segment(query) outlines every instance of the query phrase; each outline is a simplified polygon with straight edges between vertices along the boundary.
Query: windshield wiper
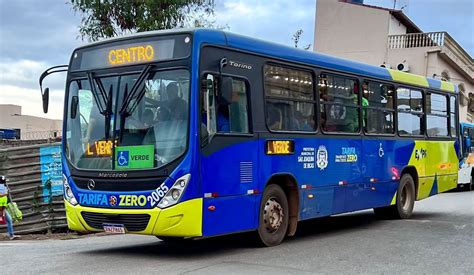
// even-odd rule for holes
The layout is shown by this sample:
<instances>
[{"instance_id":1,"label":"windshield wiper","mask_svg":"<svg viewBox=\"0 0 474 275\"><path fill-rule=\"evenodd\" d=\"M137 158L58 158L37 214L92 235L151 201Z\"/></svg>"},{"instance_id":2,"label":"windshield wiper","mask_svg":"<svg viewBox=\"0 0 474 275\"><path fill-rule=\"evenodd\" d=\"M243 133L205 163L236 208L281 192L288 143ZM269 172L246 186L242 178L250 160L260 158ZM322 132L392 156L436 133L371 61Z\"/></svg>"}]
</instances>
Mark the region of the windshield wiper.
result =
<instances>
[{"instance_id":1,"label":"windshield wiper","mask_svg":"<svg viewBox=\"0 0 474 275\"><path fill-rule=\"evenodd\" d=\"M119 112L120 116L119 140L121 142L123 137L123 133L125 125L125 121L127 117L131 114L138 105L145 93L145 89L139 90L139 88L142 84L148 77L150 70L152 66L148 64L141 72L131 89L129 94L128 91L128 84L125 84L124 99L121 107ZM132 101L135 96L136 98L131 108L128 107Z\"/></svg>"},{"instance_id":2,"label":"windshield wiper","mask_svg":"<svg viewBox=\"0 0 474 275\"><path fill-rule=\"evenodd\" d=\"M144 94L144 89L140 91L139 92L139 87L141 86L143 82L148 76L150 70L152 66L151 65L147 65L142 71L132 87L129 94L125 97L119 113L121 114L119 115L127 115L132 112L127 111L129 110L133 111L136 107L143 96ZM132 106L133 108L128 107L132 101L134 97L138 97L137 98Z\"/></svg>"},{"instance_id":3,"label":"windshield wiper","mask_svg":"<svg viewBox=\"0 0 474 275\"><path fill-rule=\"evenodd\" d=\"M95 79L89 71L88 76L89 81L91 84L91 89L95 99L98 104L99 112L104 116L105 120L105 138L107 141L110 137L110 125L112 114L112 105L113 87L112 83L110 86L108 94L107 94L103 85L102 81ZM97 91L95 87L95 82L99 88L100 94L102 101L99 101L98 95ZM105 108L101 105L103 101Z\"/></svg>"}]
</instances>

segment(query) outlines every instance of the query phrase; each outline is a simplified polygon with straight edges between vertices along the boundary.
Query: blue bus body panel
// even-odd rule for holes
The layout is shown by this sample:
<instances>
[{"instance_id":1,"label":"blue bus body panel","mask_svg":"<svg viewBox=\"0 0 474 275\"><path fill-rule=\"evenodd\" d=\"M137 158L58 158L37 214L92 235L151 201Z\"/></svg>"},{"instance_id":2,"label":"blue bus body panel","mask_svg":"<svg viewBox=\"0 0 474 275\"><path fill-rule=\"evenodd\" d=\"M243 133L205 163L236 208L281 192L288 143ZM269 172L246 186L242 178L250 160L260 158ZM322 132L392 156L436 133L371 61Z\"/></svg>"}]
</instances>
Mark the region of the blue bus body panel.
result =
<instances>
[{"instance_id":1,"label":"blue bus body panel","mask_svg":"<svg viewBox=\"0 0 474 275\"><path fill-rule=\"evenodd\" d=\"M358 138L335 139L323 138L300 138L294 139L295 147L295 153L290 155L267 155L262 152L265 147L265 139L232 145L212 154L208 158L221 168L212 171L216 178L226 179L222 181L208 181L203 187L206 193L216 193L220 197L212 199L205 199L203 229L205 236L217 235L258 228L258 209L260 201L259 196L265 188L268 179L283 172L295 178L298 185L300 200L299 218L302 220L370 208L390 205L398 186L398 178L393 178L392 168L401 171L408 163L414 148L414 141L408 140L362 140ZM251 183L240 183L240 167L231 160L245 154L247 148L255 148L256 143L262 150L253 154L259 158L259 168L256 175ZM250 195L244 192L252 189L260 190L260 194ZM326 151L327 157L318 157L318 152ZM208 206L216 206L214 211L207 210ZM320 163L318 168L318 160L326 159ZM220 194L229 194L222 198Z\"/></svg>"}]
</instances>

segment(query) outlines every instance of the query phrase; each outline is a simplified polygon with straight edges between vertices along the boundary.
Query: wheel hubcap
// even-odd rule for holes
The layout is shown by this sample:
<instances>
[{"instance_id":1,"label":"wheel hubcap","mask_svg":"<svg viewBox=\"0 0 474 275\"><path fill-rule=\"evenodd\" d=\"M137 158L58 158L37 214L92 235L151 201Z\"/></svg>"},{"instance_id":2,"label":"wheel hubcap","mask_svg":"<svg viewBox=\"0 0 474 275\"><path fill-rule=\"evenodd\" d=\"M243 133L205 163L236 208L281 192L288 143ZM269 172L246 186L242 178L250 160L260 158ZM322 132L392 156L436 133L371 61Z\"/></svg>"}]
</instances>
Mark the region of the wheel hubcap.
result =
<instances>
[{"instance_id":1,"label":"wheel hubcap","mask_svg":"<svg viewBox=\"0 0 474 275\"><path fill-rule=\"evenodd\" d=\"M269 198L265 204L265 205L263 213L263 218L265 226L268 232L273 232L277 231L280 227L283 221L284 213L283 214L283 209L279 203L274 199L276 198Z\"/></svg>"},{"instance_id":2,"label":"wheel hubcap","mask_svg":"<svg viewBox=\"0 0 474 275\"><path fill-rule=\"evenodd\" d=\"M406 211L408 210L410 206L411 196L410 192L408 192L408 189L405 185L402 190L401 197L401 204L404 211Z\"/></svg>"}]
</instances>

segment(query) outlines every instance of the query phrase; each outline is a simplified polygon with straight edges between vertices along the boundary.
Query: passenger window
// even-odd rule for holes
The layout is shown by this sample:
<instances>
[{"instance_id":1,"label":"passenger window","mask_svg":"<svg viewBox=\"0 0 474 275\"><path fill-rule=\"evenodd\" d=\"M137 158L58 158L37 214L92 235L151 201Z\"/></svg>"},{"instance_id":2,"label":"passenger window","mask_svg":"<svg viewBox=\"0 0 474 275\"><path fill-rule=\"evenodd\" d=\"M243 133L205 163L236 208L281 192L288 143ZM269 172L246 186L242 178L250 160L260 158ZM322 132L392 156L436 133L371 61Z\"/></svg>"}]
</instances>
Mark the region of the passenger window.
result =
<instances>
[{"instance_id":1,"label":"passenger window","mask_svg":"<svg viewBox=\"0 0 474 275\"><path fill-rule=\"evenodd\" d=\"M448 124L447 97L443 95L431 93L427 93L426 101L427 125L427 132L428 136L448 136Z\"/></svg>"},{"instance_id":2,"label":"passenger window","mask_svg":"<svg viewBox=\"0 0 474 275\"><path fill-rule=\"evenodd\" d=\"M216 133L250 133L249 122L248 95L246 82L242 80L234 78L229 78L231 82L229 86L223 87L223 89L231 89L228 93L229 97L224 97L222 91L219 91L219 83L220 79L213 75L209 74L204 77L202 84L201 103L201 125L202 137L214 135Z\"/></svg>"},{"instance_id":3,"label":"passenger window","mask_svg":"<svg viewBox=\"0 0 474 275\"><path fill-rule=\"evenodd\" d=\"M319 90L321 107L321 123L323 131L332 132L338 132L355 133L359 132L359 105L358 100L359 88L356 80L340 76L321 74L319 80L318 86Z\"/></svg>"},{"instance_id":4,"label":"passenger window","mask_svg":"<svg viewBox=\"0 0 474 275\"><path fill-rule=\"evenodd\" d=\"M394 86L370 81L365 81L362 86L363 94L362 100L363 114L363 122L366 133L377 134L394 134Z\"/></svg>"},{"instance_id":5,"label":"passenger window","mask_svg":"<svg viewBox=\"0 0 474 275\"><path fill-rule=\"evenodd\" d=\"M247 92L246 83L242 80L234 79L233 77L232 81L231 102L227 102L220 100L218 101L217 116L217 131L223 133L249 133L248 104Z\"/></svg>"},{"instance_id":6,"label":"passenger window","mask_svg":"<svg viewBox=\"0 0 474 275\"><path fill-rule=\"evenodd\" d=\"M291 131L314 132L316 128L315 115L314 109L315 103L313 85L313 78L311 73L305 71L297 70L271 65L265 65L264 69L265 73L266 116L267 125L270 130L279 131Z\"/></svg>"},{"instance_id":7,"label":"passenger window","mask_svg":"<svg viewBox=\"0 0 474 275\"><path fill-rule=\"evenodd\" d=\"M454 96L450 96L450 133L451 137L456 137L457 135L457 131L456 112L456 108L457 104L456 103L456 99Z\"/></svg>"},{"instance_id":8,"label":"passenger window","mask_svg":"<svg viewBox=\"0 0 474 275\"><path fill-rule=\"evenodd\" d=\"M422 92L418 90L414 90L405 88L397 88L397 98L398 120L398 130L400 135L424 135L423 122L423 99Z\"/></svg>"}]
</instances>

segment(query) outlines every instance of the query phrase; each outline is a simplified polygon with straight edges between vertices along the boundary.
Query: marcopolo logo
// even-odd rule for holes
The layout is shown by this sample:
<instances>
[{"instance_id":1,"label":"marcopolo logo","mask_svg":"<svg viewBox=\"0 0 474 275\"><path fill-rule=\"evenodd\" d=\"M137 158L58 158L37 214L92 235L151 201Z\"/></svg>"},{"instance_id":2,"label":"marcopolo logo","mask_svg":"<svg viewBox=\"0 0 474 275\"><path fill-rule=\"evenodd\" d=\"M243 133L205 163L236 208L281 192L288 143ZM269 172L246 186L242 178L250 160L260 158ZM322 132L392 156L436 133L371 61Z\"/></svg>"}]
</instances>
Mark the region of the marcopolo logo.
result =
<instances>
[{"instance_id":1,"label":"marcopolo logo","mask_svg":"<svg viewBox=\"0 0 474 275\"><path fill-rule=\"evenodd\" d=\"M116 152L115 163L116 169L139 169L154 168L154 145L143 145L141 146L120 146L115 148Z\"/></svg>"}]
</instances>

